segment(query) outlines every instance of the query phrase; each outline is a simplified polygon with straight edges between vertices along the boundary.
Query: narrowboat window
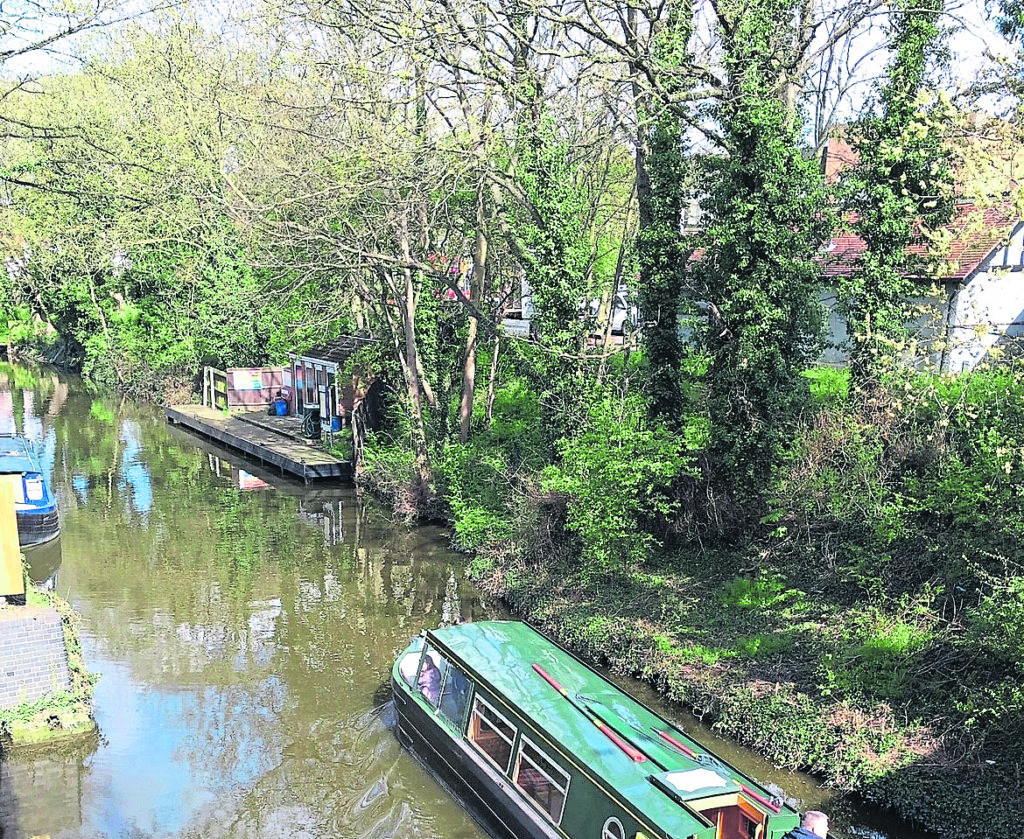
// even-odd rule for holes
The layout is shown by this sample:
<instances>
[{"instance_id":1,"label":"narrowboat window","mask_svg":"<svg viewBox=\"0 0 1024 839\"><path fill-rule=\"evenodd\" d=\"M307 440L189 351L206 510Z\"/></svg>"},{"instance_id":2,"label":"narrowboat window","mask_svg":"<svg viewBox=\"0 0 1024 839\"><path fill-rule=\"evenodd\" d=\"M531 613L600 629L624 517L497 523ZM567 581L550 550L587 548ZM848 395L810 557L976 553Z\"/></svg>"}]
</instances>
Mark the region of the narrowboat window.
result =
<instances>
[{"instance_id":1,"label":"narrowboat window","mask_svg":"<svg viewBox=\"0 0 1024 839\"><path fill-rule=\"evenodd\" d=\"M516 784L538 805L542 812L556 824L560 823L569 781L569 775L550 760L535 746L528 739L522 738L514 778Z\"/></svg>"},{"instance_id":2,"label":"narrowboat window","mask_svg":"<svg viewBox=\"0 0 1024 839\"><path fill-rule=\"evenodd\" d=\"M454 665L449 665L441 691L439 714L460 732L464 723L470 692L470 683L466 676Z\"/></svg>"},{"instance_id":3,"label":"narrowboat window","mask_svg":"<svg viewBox=\"0 0 1024 839\"><path fill-rule=\"evenodd\" d=\"M415 684L423 647L423 641L422 637L415 637L407 650L403 655L399 665L399 672L405 683L411 687Z\"/></svg>"},{"instance_id":4,"label":"narrowboat window","mask_svg":"<svg viewBox=\"0 0 1024 839\"><path fill-rule=\"evenodd\" d=\"M601 839L625 839L625 832L622 824L616 817L610 817L605 823L602 830Z\"/></svg>"},{"instance_id":5,"label":"narrowboat window","mask_svg":"<svg viewBox=\"0 0 1024 839\"><path fill-rule=\"evenodd\" d=\"M470 740L506 774L509 768L516 732L516 728L508 722L478 695L474 701L470 718L468 735Z\"/></svg>"},{"instance_id":6,"label":"narrowboat window","mask_svg":"<svg viewBox=\"0 0 1024 839\"><path fill-rule=\"evenodd\" d=\"M421 659L416 684L420 693L431 707L436 708L440 697L440 690L445 672L448 668L448 664L438 651L428 646Z\"/></svg>"}]
</instances>

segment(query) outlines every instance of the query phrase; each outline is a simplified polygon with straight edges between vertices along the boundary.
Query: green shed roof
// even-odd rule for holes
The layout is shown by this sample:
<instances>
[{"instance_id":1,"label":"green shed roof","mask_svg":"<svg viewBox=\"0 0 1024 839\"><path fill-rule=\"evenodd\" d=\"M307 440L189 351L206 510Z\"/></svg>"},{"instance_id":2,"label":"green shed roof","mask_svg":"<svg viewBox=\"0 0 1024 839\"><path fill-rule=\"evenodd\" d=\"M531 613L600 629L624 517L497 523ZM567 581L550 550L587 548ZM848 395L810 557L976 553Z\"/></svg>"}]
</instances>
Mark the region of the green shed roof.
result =
<instances>
[{"instance_id":1,"label":"green shed roof","mask_svg":"<svg viewBox=\"0 0 1024 839\"><path fill-rule=\"evenodd\" d=\"M429 633L441 645L446 646L486 683L555 744L565 757L595 776L666 835L686 837L706 831L707 823L689 809L702 799L747 790L766 799L771 795L752 780L707 752L702 746L529 626L519 622L489 621L456 625ZM646 755L646 760L636 763L594 724L590 713ZM777 826L788 828L796 824L796 812L786 806L770 820L772 834ZM567 690L568 700L534 669L535 663ZM676 744L668 743L658 732L666 733Z\"/></svg>"}]
</instances>

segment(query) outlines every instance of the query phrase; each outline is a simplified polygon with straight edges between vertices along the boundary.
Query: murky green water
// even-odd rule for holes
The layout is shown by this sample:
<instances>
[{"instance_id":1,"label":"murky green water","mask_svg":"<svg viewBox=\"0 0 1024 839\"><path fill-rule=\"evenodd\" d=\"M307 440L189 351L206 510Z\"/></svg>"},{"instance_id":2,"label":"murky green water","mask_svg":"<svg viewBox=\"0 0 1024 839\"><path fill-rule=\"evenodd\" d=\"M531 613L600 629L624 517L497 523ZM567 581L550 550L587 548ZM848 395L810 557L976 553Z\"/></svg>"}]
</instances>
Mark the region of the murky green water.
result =
<instances>
[{"instance_id":1,"label":"murky green water","mask_svg":"<svg viewBox=\"0 0 1024 839\"><path fill-rule=\"evenodd\" d=\"M387 678L394 656L419 629L459 615L469 619L501 615L463 579L462 558L446 550L444 533L430 527L407 531L361 503L353 491L309 488L277 479L167 426L158 408L91 392L76 380L21 367L0 366L0 432L15 429L35 440L61 505L62 541L32 555L34 576L53 583L81 614L85 661L100 676L95 693L99 737L45 752L13 754L0 767L0 837L298 837L483 839L485 833L396 741ZM779 772L724 742L724 757L812 804L834 805L805 777ZM858 813L839 812L841 835L910 839Z\"/></svg>"}]
</instances>

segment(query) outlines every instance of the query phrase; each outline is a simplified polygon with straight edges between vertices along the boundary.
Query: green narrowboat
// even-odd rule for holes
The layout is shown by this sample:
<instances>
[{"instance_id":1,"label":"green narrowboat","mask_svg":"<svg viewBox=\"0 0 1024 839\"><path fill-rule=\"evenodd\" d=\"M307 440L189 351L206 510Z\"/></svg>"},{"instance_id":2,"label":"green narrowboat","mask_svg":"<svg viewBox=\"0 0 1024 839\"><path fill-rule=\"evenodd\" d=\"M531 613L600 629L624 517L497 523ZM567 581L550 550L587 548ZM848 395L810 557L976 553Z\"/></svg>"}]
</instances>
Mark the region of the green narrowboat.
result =
<instances>
[{"instance_id":1,"label":"green narrowboat","mask_svg":"<svg viewBox=\"0 0 1024 839\"><path fill-rule=\"evenodd\" d=\"M798 813L778 799L536 630L520 622L484 621L423 632L397 659L391 672L399 737L450 785L496 837L508 839L779 839L798 824Z\"/></svg>"}]
</instances>

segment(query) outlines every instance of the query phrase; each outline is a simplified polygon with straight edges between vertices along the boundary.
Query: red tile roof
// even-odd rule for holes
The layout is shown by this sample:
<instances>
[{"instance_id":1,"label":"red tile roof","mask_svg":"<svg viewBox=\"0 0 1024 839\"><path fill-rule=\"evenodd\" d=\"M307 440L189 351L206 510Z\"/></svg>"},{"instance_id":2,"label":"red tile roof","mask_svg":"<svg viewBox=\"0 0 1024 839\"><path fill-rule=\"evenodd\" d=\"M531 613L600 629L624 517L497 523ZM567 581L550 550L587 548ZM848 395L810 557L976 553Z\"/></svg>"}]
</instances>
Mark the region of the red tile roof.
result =
<instances>
[{"instance_id":1,"label":"red tile roof","mask_svg":"<svg viewBox=\"0 0 1024 839\"><path fill-rule=\"evenodd\" d=\"M944 274L944 279L966 280L988 255L1007 240L1019 221L1008 206L1000 206L981 208L972 203L966 202L958 206L954 218L945 228L951 235L947 270ZM852 273L855 261L865 251L865 242L853 232L844 232L833 237L822 257L825 277L847 276ZM927 253L927 244L912 244L908 250L912 254L922 256Z\"/></svg>"},{"instance_id":2,"label":"red tile roof","mask_svg":"<svg viewBox=\"0 0 1024 839\"><path fill-rule=\"evenodd\" d=\"M946 228L951 235L950 249L947 260L949 264L945 279L964 281L973 273L984 259L1007 239L1020 220L1008 205L981 208L966 200L958 206L954 218ZM831 277L850 275L854 261L865 249L864 241L850 231L834 236L822 261L825 275ZM859 158L855 150L845 138L839 135L828 138L822 153L821 166L826 182L835 183L842 171L856 164ZM924 256L928 245L923 243L909 247L909 253Z\"/></svg>"}]
</instances>

